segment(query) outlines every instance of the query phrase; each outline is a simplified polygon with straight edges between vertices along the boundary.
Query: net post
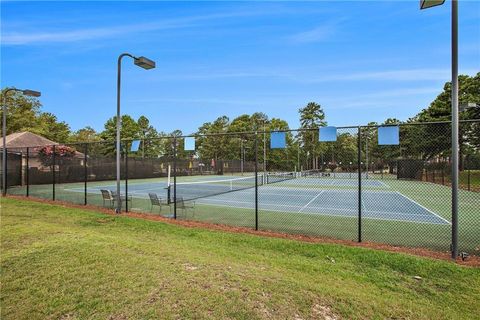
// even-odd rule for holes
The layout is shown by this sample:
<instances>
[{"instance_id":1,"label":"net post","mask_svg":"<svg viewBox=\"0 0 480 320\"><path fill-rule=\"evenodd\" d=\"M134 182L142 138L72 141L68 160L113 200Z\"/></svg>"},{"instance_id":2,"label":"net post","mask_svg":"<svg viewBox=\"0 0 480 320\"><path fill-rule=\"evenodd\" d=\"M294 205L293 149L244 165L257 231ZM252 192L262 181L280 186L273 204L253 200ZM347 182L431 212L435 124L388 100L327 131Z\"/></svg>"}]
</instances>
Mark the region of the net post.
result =
<instances>
[{"instance_id":1,"label":"net post","mask_svg":"<svg viewBox=\"0 0 480 320\"><path fill-rule=\"evenodd\" d=\"M88 149L88 144L85 144L84 147L84 205L87 205L87 190L88 172L87 163L88 155L87 157Z\"/></svg>"},{"instance_id":2,"label":"net post","mask_svg":"<svg viewBox=\"0 0 480 320\"><path fill-rule=\"evenodd\" d=\"M173 191L174 211L174 219L177 219L177 208L176 189L176 181L177 161L177 140L178 139L174 138L173 145L173 174L174 186Z\"/></svg>"},{"instance_id":3,"label":"net post","mask_svg":"<svg viewBox=\"0 0 480 320\"><path fill-rule=\"evenodd\" d=\"M255 230L259 231L258 230L258 140L258 134L259 133L255 132Z\"/></svg>"},{"instance_id":4,"label":"net post","mask_svg":"<svg viewBox=\"0 0 480 320\"><path fill-rule=\"evenodd\" d=\"M29 147L27 147L26 150L26 197L29 197Z\"/></svg>"},{"instance_id":5,"label":"net post","mask_svg":"<svg viewBox=\"0 0 480 320\"><path fill-rule=\"evenodd\" d=\"M362 242L362 209L361 211L362 205L362 181L361 154L361 128L359 125L358 130L358 152L357 156L358 166L358 242Z\"/></svg>"},{"instance_id":6,"label":"net post","mask_svg":"<svg viewBox=\"0 0 480 320\"><path fill-rule=\"evenodd\" d=\"M55 156L56 151L56 147L57 146L53 145L53 149L52 166L52 198L54 202L55 200L55 182L56 184L55 175L55 166L56 154Z\"/></svg>"}]
</instances>

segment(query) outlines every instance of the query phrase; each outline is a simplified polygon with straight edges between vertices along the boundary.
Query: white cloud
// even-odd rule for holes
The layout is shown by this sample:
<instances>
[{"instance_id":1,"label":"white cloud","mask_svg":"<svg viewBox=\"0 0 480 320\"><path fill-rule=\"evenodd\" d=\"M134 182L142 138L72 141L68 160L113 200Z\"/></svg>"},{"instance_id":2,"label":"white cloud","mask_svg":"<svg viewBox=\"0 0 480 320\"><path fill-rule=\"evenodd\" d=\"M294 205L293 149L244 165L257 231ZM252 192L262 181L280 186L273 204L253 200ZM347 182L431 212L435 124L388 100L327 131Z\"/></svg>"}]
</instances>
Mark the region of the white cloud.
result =
<instances>
[{"instance_id":1,"label":"white cloud","mask_svg":"<svg viewBox=\"0 0 480 320\"><path fill-rule=\"evenodd\" d=\"M250 100L232 98L232 99L205 98L159 98L157 99L136 99L128 100L129 103L137 103L154 104L161 103L196 104L210 104L217 105L215 104L226 105L240 105L245 106L243 105L258 106L260 101L254 99Z\"/></svg>"},{"instance_id":2,"label":"white cloud","mask_svg":"<svg viewBox=\"0 0 480 320\"><path fill-rule=\"evenodd\" d=\"M338 33L342 23L350 19L345 16L342 16L334 20L328 20L321 24L311 29L294 34L289 36L288 39L290 42L298 44L311 43L320 42L328 40Z\"/></svg>"},{"instance_id":3,"label":"white cloud","mask_svg":"<svg viewBox=\"0 0 480 320\"><path fill-rule=\"evenodd\" d=\"M32 32L7 32L2 36L2 45L26 45L40 43L54 43L75 42L79 41L106 38L119 35L124 35L128 33L132 33L164 29L173 28L184 27L184 25L173 25L165 24L161 25L145 24L136 24L138 25L118 26L101 28L81 29L66 31L54 31Z\"/></svg>"},{"instance_id":4,"label":"white cloud","mask_svg":"<svg viewBox=\"0 0 480 320\"><path fill-rule=\"evenodd\" d=\"M310 30L298 33L290 37L290 40L295 43L307 43L320 42L329 39L335 32L335 28L330 25L325 25L323 26L319 26Z\"/></svg>"},{"instance_id":5,"label":"white cloud","mask_svg":"<svg viewBox=\"0 0 480 320\"><path fill-rule=\"evenodd\" d=\"M312 83L346 81L449 81L452 72L448 69L400 69L398 70L391 70L371 72L343 73L333 73L320 76L296 75L290 75L291 79L301 82ZM469 69L460 70L460 74L465 74L472 75L476 74L479 70Z\"/></svg>"},{"instance_id":6,"label":"white cloud","mask_svg":"<svg viewBox=\"0 0 480 320\"><path fill-rule=\"evenodd\" d=\"M412 99L417 100L421 98L429 97L433 98L440 93L441 89L437 87L407 87L409 88L404 88L385 90L381 90L374 92L363 94L350 94L347 98L337 97L329 97L323 99L324 103L334 109L354 109L361 108L374 109L391 108L395 107L400 108L411 107L412 103L411 104Z\"/></svg>"},{"instance_id":7,"label":"white cloud","mask_svg":"<svg viewBox=\"0 0 480 320\"><path fill-rule=\"evenodd\" d=\"M335 76L332 77L331 80L388 80L403 81L426 80L439 80L447 78L451 72L447 69L405 69L403 70L392 70L376 72L366 72L347 74Z\"/></svg>"},{"instance_id":8,"label":"white cloud","mask_svg":"<svg viewBox=\"0 0 480 320\"><path fill-rule=\"evenodd\" d=\"M406 69L390 70L374 72L361 72L353 73L327 72L318 70L318 68L312 68L308 70L297 70L293 71L289 70L223 70L219 71L213 70L207 70L203 72L193 73L179 73L175 75L167 75L163 74L159 76L155 75L155 80L160 81L183 80L203 80L229 78L266 78L286 80L302 83L343 82L350 81L397 81L401 82L412 81L449 81L451 74L449 69ZM464 69L459 73L472 75L476 74L479 70L469 69ZM316 74L322 74L320 77Z\"/></svg>"},{"instance_id":9,"label":"white cloud","mask_svg":"<svg viewBox=\"0 0 480 320\"><path fill-rule=\"evenodd\" d=\"M247 12L232 12L183 17L174 19L166 19L160 22L154 23L144 23L128 25L117 25L108 27L96 28L86 28L73 30L25 31L21 32L13 31L8 30L13 28L3 25L2 45L26 45L40 43L64 43L107 38L122 35L169 29L178 29L196 26L203 22L213 20L227 19L237 17L255 16L263 13L259 11L257 12L253 11ZM41 29L38 25L35 29ZM29 29L33 28L30 25Z\"/></svg>"}]
</instances>

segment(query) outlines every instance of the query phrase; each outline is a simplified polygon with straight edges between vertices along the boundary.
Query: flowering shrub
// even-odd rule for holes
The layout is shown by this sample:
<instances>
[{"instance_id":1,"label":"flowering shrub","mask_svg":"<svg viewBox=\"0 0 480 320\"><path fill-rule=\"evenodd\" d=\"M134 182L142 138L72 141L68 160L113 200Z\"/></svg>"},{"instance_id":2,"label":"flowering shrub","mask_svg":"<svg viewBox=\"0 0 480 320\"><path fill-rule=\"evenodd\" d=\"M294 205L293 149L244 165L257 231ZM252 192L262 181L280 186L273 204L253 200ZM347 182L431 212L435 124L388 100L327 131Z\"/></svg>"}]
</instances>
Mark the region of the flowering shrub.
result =
<instances>
[{"instance_id":1,"label":"flowering shrub","mask_svg":"<svg viewBox=\"0 0 480 320\"><path fill-rule=\"evenodd\" d=\"M55 164L61 164L68 160L72 159L76 153L75 149L64 145L47 145L38 149L38 155L41 161L44 166L49 166L53 165L53 156L55 153Z\"/></svg>"}]
</instances>

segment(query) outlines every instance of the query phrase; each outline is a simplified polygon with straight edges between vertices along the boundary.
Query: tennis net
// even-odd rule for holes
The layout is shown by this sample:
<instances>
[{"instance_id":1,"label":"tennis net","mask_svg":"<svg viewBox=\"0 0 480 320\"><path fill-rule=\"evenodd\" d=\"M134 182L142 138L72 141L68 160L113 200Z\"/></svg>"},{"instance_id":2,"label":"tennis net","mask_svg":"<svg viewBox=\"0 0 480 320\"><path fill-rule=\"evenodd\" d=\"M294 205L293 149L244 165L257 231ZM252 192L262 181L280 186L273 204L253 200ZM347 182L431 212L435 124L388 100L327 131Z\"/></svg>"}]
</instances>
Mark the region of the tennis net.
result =
<instances>
[{"instance_id":1,"label":"tennis net","mask_svg":"<svg viewBox=\"0 0 480 320\"><path fill-rule=\"evenodd\" d=\"M266 183L269 184L285 181L295 179L296 175L296 173L294 172L270 172L272 173L268 173L266 177Z\"/></svg>"},{"instance_id":2,"label":"tennis net","mask_svg":"<svg viewBox=\"0 0 480 320\"><path fill-rule=\"evenodd\" d=\"M249 177L244 177L228 179L224 179L204 181L197 181L176 183L176 195L177 199L181 197L185 200L193 200L222 194L237 191L253 188L255 188L255 176L247 176ZM174 186L173 184L169 186L170 190L170 202L173 202L174 190ZM260 187L262 184L262 175L258 175L257 182Z\"/></svg>"},{"instance_id":3,"label":"tennis net","mask_svg":"<svg viewBox=\"0 0 480 320\"><path fill-rule=\"evenodd\" d=\"M318 177L322 175L322 170L318 169L312 169L310 170L305 170L301 172L301 176L304 177Z\"/></svg>"}]
</instances>

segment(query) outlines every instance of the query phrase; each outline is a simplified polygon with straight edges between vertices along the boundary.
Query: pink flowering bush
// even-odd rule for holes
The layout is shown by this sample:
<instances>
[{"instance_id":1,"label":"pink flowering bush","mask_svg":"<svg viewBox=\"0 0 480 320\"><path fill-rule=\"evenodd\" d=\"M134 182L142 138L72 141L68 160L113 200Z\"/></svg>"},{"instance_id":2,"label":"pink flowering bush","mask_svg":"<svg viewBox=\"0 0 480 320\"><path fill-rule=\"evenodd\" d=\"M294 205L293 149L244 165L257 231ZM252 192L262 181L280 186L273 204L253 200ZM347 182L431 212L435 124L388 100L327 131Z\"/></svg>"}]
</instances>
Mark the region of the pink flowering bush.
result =
<instances>
[{"instance_id":1,"label":"pink flowering bush","mask_svg":"<svg viewBox=\"0 0 480 320\"><path fill-rule=\"evenodd\" d=\"M47 145L38 149L38 155L41 161L44 166L49 166L53 165L53 158L55 153L55 164L62 164L69 160L73 158L75 154L75 149L64 145Z\"/></svg>"}]
</instances>

